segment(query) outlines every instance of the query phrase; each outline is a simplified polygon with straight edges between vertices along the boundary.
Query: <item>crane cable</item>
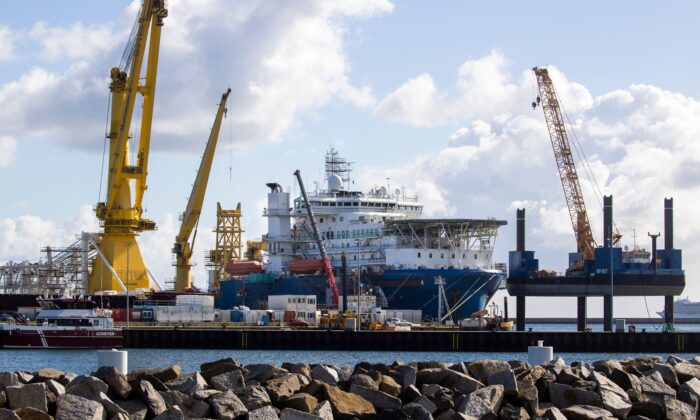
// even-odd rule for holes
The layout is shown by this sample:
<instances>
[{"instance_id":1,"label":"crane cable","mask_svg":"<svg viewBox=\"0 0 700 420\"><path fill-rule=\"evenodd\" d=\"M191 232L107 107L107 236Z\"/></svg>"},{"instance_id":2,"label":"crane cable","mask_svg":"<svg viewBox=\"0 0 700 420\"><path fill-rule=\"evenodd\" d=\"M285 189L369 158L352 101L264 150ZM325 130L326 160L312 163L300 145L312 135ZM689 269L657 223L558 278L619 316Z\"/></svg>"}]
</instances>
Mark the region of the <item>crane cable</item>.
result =
<instances>
[{"instance_id":1,"label":"crane cable","mask_svg":"<svg viewBox=\"0 0 700 420\"><path fill-rule=\"evenodd\" d=\"M109 134L108 129L110 117L111 101L111 94L112 96L111 89L108 97L107 104L107 108L105 124L105 134L103 142L102 160L101 167L100 176L100 180L98 194L98 198L97 202L101 202L101 193L103 181L106 150L107 141Z\"/></svg>"},{"instance_id":2,"label":"crane cable","mask_svg":"<svg viewBox=\"0 0 700 420\"><path fill-rule=\"evenodd\" d=\"M228 119L229 125L229 182L232 182L232 118L228 118L227 113L226 111L223 117Z\"/></svg>"}]
</instances>

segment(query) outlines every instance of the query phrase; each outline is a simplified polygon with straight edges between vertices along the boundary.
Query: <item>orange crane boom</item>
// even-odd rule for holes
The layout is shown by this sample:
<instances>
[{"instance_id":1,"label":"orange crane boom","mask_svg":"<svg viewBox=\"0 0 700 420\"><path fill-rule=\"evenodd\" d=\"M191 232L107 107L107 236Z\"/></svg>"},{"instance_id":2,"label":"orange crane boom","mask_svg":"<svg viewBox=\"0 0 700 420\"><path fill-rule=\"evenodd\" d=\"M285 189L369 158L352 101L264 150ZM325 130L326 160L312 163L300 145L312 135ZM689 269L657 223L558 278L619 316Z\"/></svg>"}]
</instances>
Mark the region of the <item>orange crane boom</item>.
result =
<instances>
[{"instance_id":1,"label":"orange crane boom","mask_svg":"<svg viewBox=\"0 0 700 420\"><path fill-rule=\"evenodd\" d=\"M294 174L297 178L307 211L317 244L318 245L329 285L332 295L332 301L333 305L338 305L339 299L339 294L332 266L326 252L324 244L316 222L316 220L312 208L308 199L304 184L299 170L295 170Z\"/></svg>"},{"instance_id":2,"label":"orange crane boom","mask_svg":"<svg viewBox=\"0 0 700 420\"><path fill-rule=\"evenodd\" d=\"M595 243L572 153L566 129L559 102L547 69L535 67L533 69L536 76L539 90L538 102L540 101L548 128L551 141L569 212L572 225L575 234L578 249L582 254L584 260L594 260ZM534 107L537 103L533 103Z\"/></svg>"}]
</instances>

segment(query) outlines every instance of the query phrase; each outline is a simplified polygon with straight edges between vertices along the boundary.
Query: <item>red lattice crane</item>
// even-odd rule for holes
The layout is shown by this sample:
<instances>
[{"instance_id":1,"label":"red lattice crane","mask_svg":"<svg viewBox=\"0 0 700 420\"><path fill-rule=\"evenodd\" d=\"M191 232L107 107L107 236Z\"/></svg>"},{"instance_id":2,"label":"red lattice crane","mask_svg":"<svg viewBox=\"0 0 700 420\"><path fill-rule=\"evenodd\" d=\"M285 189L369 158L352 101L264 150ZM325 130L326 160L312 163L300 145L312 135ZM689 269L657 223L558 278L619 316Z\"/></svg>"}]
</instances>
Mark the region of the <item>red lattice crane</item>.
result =
<instances>
[{"instance_id":1,"label":"red lattice crane","mask_svg":"<svg viewBox=\"0 0 700 420\"><path fill-rule=\"evenodd\" d=\"M547 69L536 67L532 68L536 76L539 90L539 96L533 106L541 105L549 131L550 138L563 188L566 201L579 252L581 252L584 260L593 260L596 245L593 235L569 142L568 136L558 99Z\"/></svg>"}]
</instances>

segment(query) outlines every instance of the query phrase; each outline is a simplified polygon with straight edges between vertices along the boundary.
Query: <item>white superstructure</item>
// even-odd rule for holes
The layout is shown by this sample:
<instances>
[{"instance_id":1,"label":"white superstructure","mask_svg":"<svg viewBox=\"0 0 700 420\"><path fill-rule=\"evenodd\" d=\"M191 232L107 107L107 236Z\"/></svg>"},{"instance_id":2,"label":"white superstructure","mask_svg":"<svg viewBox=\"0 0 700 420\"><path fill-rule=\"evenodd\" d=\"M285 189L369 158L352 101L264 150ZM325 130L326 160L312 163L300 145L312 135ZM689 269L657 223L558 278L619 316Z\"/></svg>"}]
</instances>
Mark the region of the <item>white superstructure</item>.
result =
<instances>
[{"instance_id":1,"label":"white superstructure","mask_svg":"<svg viewBox=\"0 0 700 420\"><path fill-rule=\"evenodd\" d=\"M363 266L370 270L389 268L419 269L424 268L492 268L492 250L497 228L491 220L450 219L430 220L420 219L424 207L417 196L408 196L403 188L391 190L388 179L386 186L376 186L366 193L350 190L351 163L340 157L333 148L326 155L324 188L313 192L309 196L327 252L334 266L341 265L341 254L345 251L349 267ZM319 251L306 215L305 203L301 197L295 198L291 207L289 192L284 192L279 184L267 184L271 190L268 194L268 204L264 214L268 218L269 272L284 272L293 258L319 259Z\"/></svg>"},{"instance_id":2,"label":"white superstructure","mask_svg":"<svg viewBox=\"0 0 700 420\"><path fill-rule=\"evenodd\" d=\"M693 318L700 319L700 302L692 301L688 298L680 298L674 301L674 318ZM664 315L664 311L657 312L663 319Z\"/></svg>"}]
</instances>

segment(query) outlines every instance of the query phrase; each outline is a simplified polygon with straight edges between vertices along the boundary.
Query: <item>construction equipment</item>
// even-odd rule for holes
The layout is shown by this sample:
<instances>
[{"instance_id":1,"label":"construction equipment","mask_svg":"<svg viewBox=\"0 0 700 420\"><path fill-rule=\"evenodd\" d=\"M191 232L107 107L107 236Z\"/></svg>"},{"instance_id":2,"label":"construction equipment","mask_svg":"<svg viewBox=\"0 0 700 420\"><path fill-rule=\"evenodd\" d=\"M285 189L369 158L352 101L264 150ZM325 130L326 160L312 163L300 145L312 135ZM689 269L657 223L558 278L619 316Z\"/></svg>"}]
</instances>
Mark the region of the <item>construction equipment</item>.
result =
<instances>
[{"instance_id":1,"label":"construction equipment","mask_svg":"<svg viewBox=\"0 0 700 420\"><path fill-rule=\"evenodd\" d=\"M220 281L224 274L224 270L228 262L233 259L240 260L242 252L242 235L241 220L242 212L240 203L238 203L236 209L232 210L228 209L223 209L217 201L217 222L215 231L216 235L216 242L215 249L209 251L207 265L211 268L210 275L211 283L210 288L214 291L218 291L220 286Z\"/></svg>"},{"instance_id":2,"label":"construction equipment","mask_svg":"<svg viewBox=\"0 0 700 420\"><path fill-rule=\"evenodd\" d=\"M105 201L97 203L95 211L103 229L96 243L100 258L96 258L89 279L89 293L101 290L123 290L121 286L123 279L127 290L150 288L149 274L135 238L140 232L156 229L155 222L144 217L142 204L148 170L148 162L161 30L167 11L163 0L144 0L123 56L123 66L111 68L111 109L109 139L109 168ZM135 162L131 161L129 144L131 125L137 94L141 94L143 99L138 148L134 156ZM141 73L148 39L148 50L145 78ZM132 180L134 197L132 204Z\"/></svg>"},{"instance_id":3,"label":"construction equipment","mask_svg":"<svg viewBox=\"0 0 700 420\"><path fill-rule=\"evenodd\" d=\"M569 142L564 120L558 99L547 69L536 67L532 68L536 76L539 89L539 95L536 102L532 102L534 107L541 105L548 128L551 141L569 212L572 225L575 235L578 249L584 260L593 260L596 245L593 235Z\"/></svg>"},{"instance_id":4,"label":"construction equipment","mask_svg":"<svg viewBox=\"0 0 700 420\"><path fill-rule=\"evenodd\" d=\"M193 246L196 238L197 228L205 195L214 155L222 121L226 113L226 101L232 89L228 89L222 96L210 134L187 205L186 209L182 216L182 222L172 250L176 258L175 264L176 268L175 291L183 292L191 288L191 273Z\"/></svg>"},{"instance_id":5,"label":"construction equipment","mask_svg":"<svg viewBox=\"0 0 700 420\"><path fill-rule=\"evenodd\" d=\"M327 279L332 295L332 304L337 306L339 301L339 294L333 270L330 260L326 252L325 248L313 211L311 204L308 199L308 198L301 175L298 169L294 173L298 181L304 202L312 228L320 253Z\"/></svg>"}]
</instances>

